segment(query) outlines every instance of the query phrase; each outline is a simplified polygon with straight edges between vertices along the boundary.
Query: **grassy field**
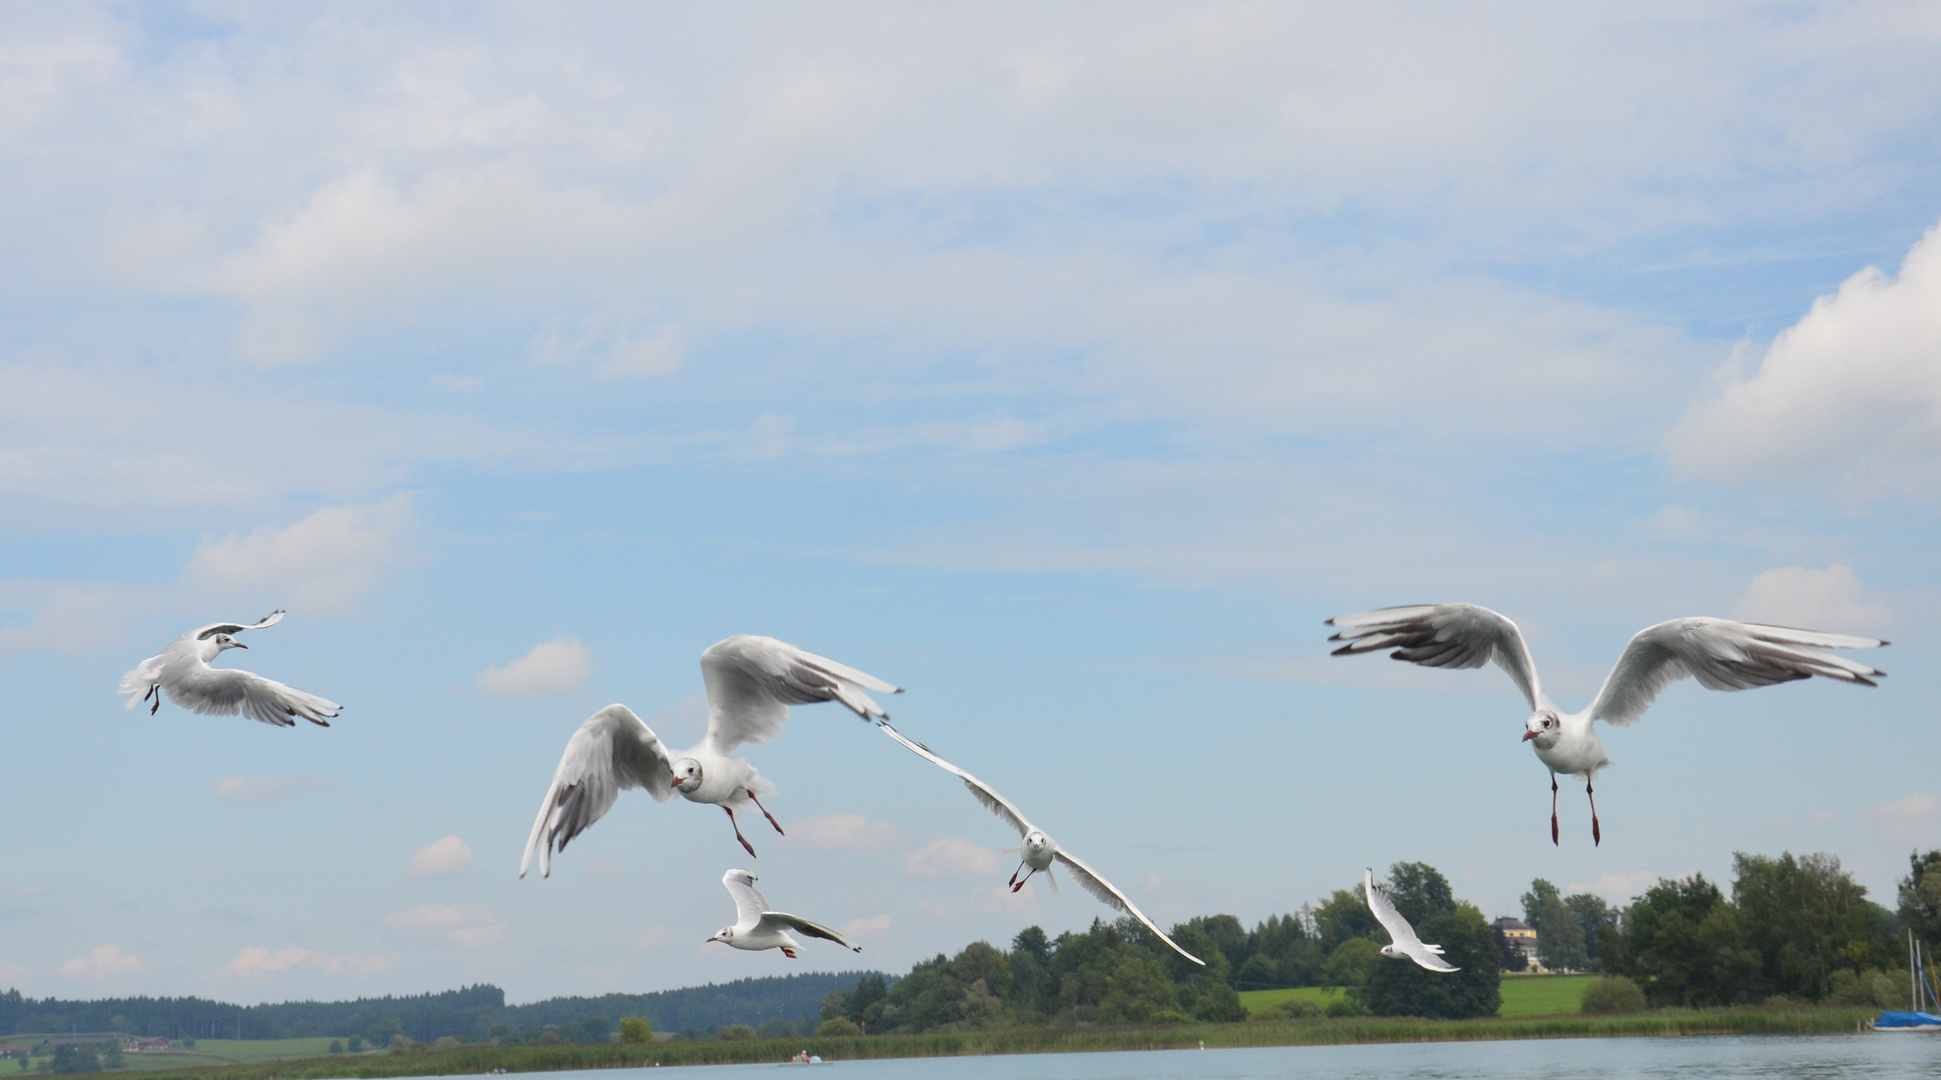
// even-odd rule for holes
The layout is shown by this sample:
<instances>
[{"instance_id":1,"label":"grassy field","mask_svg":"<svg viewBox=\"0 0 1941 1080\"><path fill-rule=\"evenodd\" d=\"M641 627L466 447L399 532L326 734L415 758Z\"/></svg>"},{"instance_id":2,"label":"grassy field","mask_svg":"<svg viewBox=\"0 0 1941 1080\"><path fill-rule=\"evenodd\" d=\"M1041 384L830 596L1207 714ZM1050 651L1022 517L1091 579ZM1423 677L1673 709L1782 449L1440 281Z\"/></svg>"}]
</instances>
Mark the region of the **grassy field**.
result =
<instances>
[{"instance_id":1,"label":"grassy field","mask_svg":"<svg viewBox=\"0 0 1941 1080\"><path fill-rule=\"evenodd\" d=\"M666 1065L780 1062L804 1047L827 1060L1118 1050L1318 1045L1367 1043L1638 1036L1827 1034L1852 1032L1877 1010L1846 1008L1760 1008L1732 1010L1672 1010L1622 1017L1559 1016L1448 1021L1374 1017L1131 1028L1065 1028L819 1039L672 1042L646 1045L470 1045L446 1051L337 1055L145 1074L144 1080L322 1080L477 1074L497 1068L518 1072Z\"/></svg>"},{"instance_id":2,"label":"grassy field","mask_svg":"<svg viewBox=\"0 0 1941 1080\"><path fill-rule=\"evenodd\" d=\"M195 1048L178 1048L162 1051L129 1052L124 1055L125 1071L179 1070L192 1068L247 1064L266 1061L316 1057L325 1054L332 1039L324 1037L275 1040L246 1040L198 1039ZM46 1036L22 1034L7 1036L5 1040L32 1046ZM0 1063L0 1080L5 1080L14 1062ZM29 1072L43 1059L30 1059Z\"/></svg>"},{"instance_id":3,"label":"grassy field","mask_svg":"<svg viewBox=\"0 0 1941 1080\"><path fill-rule=\"evenodd\" d=\"M1502 1005L1498 1016L1513 1018L1577 1013L1585 990L1599 977L1584 975L1516 975L1504 977L1501 984ZM1336 988L1308 987L1241 992L1238 996L1251 1015L1283 1001L1294 999L1311 1001L1325 1008L1330 1002L1340 999L1343 992Z\"/></svg>"}]
</instances>

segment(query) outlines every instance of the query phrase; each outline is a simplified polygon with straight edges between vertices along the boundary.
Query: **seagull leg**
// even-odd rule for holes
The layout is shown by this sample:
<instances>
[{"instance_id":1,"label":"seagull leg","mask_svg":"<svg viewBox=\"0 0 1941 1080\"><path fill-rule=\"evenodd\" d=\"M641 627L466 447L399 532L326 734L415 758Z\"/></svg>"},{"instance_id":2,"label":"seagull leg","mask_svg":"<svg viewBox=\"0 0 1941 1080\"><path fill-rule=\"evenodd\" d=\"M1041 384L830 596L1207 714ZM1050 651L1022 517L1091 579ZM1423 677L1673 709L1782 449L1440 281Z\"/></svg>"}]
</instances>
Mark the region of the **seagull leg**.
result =
<instances>
[{"instance_id":1,"label":"seagull leg","mask_svg":"<svg viewBox=\"0 0 1941 1080\"><path fill-rule=\"evenodd\" d=\"M761 811L773 827L778 834L786 835L783 829L772 815L759 802L752 790L747 790L746 793L748 797Z\"/></svg>"},{"instance_id":2,"label":"seagull leg","mask_svg":"<svg viewBox=\"0 0 1941 1080\"><path fill-rule=\"evenodd\" d=\"M737 839L752 858L757 856L752 846L741 833L732 808L722 805L723 810L729 817Z\"/></svg>"},{"instance_id":3,"label":"seagull leg","mask_svg":"<svg viewBox=\"0 0 1941 1080\"><path fill-rule=\"evenodd\" d=\"M1555 773L1552 772L1553 805L1551 819L1553 846L1559 844L1559 828L1557 810L1557 800L1558 786Z\"/></svg>"},{"instance_id":4,"label":"seagull leg","mask_svg":"<svg viewBox=\"0 0 1941 1080\"><path fill-rule=\"evenodd\" d=\"M1025 862L1021 859L1020 865L1016 868L1007 883L1012 889L1014 893L1021 884L1019 880L1019 873L1025 870Z\"/></svg>"},{"instance_id":5,"label":"seagull leg","mask_svg":"<svg viewBox=\"0 0 1941 1080\"><path fill-rule=\"evenodd\" d=\"M779 949L787 958L796 959L797 955L791 948L784 946Z\"/></svg>"},{"instance_id":6,"label":"seagull leg","mask_svg":"<svg viewBox=\"0 0 1941 1080\"><path fill-rule=\"evenodd\" d=\"M1015 893L1021 890L1024 886L1037 871L1034 869L1025 874L1023 879L1016 880L1011 887L1011 891Z\"/></svg>"},{"instance_id":7,"label":"seagull leg","mask_svg":"<svg viewBox=\"0 0 1941 1080\"><path fill-rule=\"evenodd\" d=\"M1594 790L1591 780L1587 778L1587 793L1589 797L1592 816L1594 846L1601 845L1601 831L1595 807Z\"/></svg>"},{"instance_id":8,"label":"seagull leg","mask_svg":"<svg viewBox=\"0 0 1941 1080\"><path fill-rule=\"evenodd\" d=\"M153 703L151 706L151 716L155 716L158 711L162 698L159 684L151 684L149 695L153 695ZM145 695L144 701L148 699L148 695Z\"/></svg>"}]
</instances>

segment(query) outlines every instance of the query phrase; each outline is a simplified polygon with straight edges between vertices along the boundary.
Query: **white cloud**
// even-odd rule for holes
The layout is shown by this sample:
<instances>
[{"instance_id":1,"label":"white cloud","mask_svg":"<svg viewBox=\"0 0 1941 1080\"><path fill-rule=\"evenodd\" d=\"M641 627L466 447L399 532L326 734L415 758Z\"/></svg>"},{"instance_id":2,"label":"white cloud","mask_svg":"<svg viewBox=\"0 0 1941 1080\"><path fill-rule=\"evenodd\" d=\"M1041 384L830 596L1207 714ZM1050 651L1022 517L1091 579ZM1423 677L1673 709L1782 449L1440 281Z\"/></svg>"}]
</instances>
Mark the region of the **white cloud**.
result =
<instances>
[{"instance_id":1,"label":"white cloud","mask_svg":"<svg viewBox=\"0 0 1941 1080\"><path fill-rule=\"evenodd\" d=\"M1876 488L1936 476L1941 450L1941 226L1912 246L1895 278L1871 266L1845 281L1835 294L1818 298L1806 315L1775 339L1749 375L1739 354L1719 373L1714 389L1669 436L1668 445L1674 463L1686 474L1723 481L1757 475L1784 477L1804 474Z\"/></svg>"},{"instance_id":2,"label":"white cloud","mask_svg":"<svg viewBox=\"0 0 1941 1080\"><path fill-rule=\"evenodd\" d=\"M473 852L463 839L456 835L450 835L420 849L411 856L408 872L409 876L450 876L459 874L469 869L473 861Z\"/></svg>"},{"instance_id":3,"label":"white cloud","mask_svg":"<svg viewBox=\"0 0 1941 1080\"><path fill-rule=\"evenodd\" d=\"M1603 874L1590 884L1574 883L1568 886L1567 893L1590 893L1601 897L1615 904L1626 904L1654 885L1663 875L1648 870L1628 873L1614 872Z\"/></svg>"},{"instance_id":4,"label":"white cloud","mask_svg":"<svg viewBox=\"0 0 1941 1080\"><path fill-rule=\"evenodd\" d=\"M408 495L400 494L372 506L326 507L287 527L264 525L245 535L233 533L218 540L205 540L194 552L184 573L192 587L261 599L282 606L329 612L350 609L378 582L382 573L410 557L403 545L416 524Z\"/></svg>"},{"instance_id":5,"label":"white cloud","mask_svg":"<svg viewBox=\"0 0 1941 1080\"><path fill-rule=\"evenodd\" d=\"M593 671L591 652L577 638L563 637L535 646L524 655L499 668L488 669L476 678L480 688L491 693L509 696L537 695L577 689Z\"/></svg>"},{"instance_id":6,"label":"white cloud","mask_svg":"<svg viewBox=\"0 0 1941 1080\"><path fill-rule=\"evenodd\" d=\"M1918 823L1933 819L1941 809L1941 798L1926 794L1915 794L1898 799L1886 801L1869 808L1864 812L1868 816L1901 823Z\"/></svg>"},{"instance_id":7,"label":"white cloud","mask_svg":"<svg viewBox=\"0 0 1941 1080\"><path fill-rule=\"evenodd\" d=\"M802 819L789 824L790 834L806 842L813 849L829 851L875 851L894 847L900 831L891 824L853 813L843 813Z\"/></svg>"},{"instance_id":8,"label":"white cloud","mask_svg":"<svg viewBox=\"0 0 1941 1080\"><path fill-rule=\"evenodd\" d=\"M866 938L879 936L890 928L893 919L887 913L853 920L844 926L841 931L844 936L854 938Z\"/></svg>"},{"instance_id":9,"label":"white cloud","mask_svg":"<svg viewBox=\"0 0 1941 1080\"><path fill-rule=\"evenodd\" d=\"M242 802L260 802L276 800L295 793L328 789L328 782L318 777L277 777L273 776L253 777L237 775L218 780L212 787L217 794Z\"/></svg>"},{"instance_id":10,"label":"white cloud","mask_svg":"<svg viewBox=\"0 0 1941 1080\"><path fill-rule=\"evenodd\" d=\"M501 943L509 936L509 930L497 916L484 907L447 902L421 905L406 911L387 914L384 919L385 926L403 930L436 935L464 948L482 948Z\"/></svg>"},{"instance_id":11,"label":"white cloud","mask_svg":"<svg viewBox=\"0 0 1941 1080\"><path fill-rule=\"evenodd\" d=\"M1822 570L1798 566L1778 568L1761 573L1751 583L1736 610L1737 617L1746 621L1834 632L1880 632L1891 624L1892 613L1885 605L1867 603L1863 584L1851 568L1835 563Z\"/></svg>"},{"instance_id":12,"label":"white cloud","mask_svg":"<svg viewBox=\"0 0 1941 1080\"><path fill-rule=\"evenodd\" d=\"M931 879L970 878L1002 873L1006 858L1000 853L963 839L939 838L906 856L903 865L904 873L912 877Z\"/></svg>"},{"instance_id":13,"label":"white cloud","mask_svg":"<svg viewBox=\"0 0 1941 1080\"><path fill-rule=\"evenodd\" d=\"M50 651L70 656L122 641L129 621L153 600L153 590L105 582L50 582L15 580L0 582L0 609L22 610L31 613L25 622L0 623L0 655L26 651Z\"/></svg>"},{"instance_id":14,"label":"white cloud","mask_svg":"<svg viewBox=\"0 0 1941 1080\"><path fill-rule=\"evenodd\" d=\"M235 958L217 974L224 976L260 982L270 976L290 972L299 967L308 967L332 973L344 971L360 975L369 974L388 966L390 958L382 955L369 957L328 956L315 950L298 947L287 947L275 950L259 946L249 946L241 949Z\"/></svg>"},{"instance_id":15,"label":"white cloud","mask_svg":"<svg viewBox=\"0 0 1941 1080\"><path fill-rule=\"evenodd\" d=\"M664 331L650 338L626 340L616 344L599 370L600 375L610 378L634 376L657 376L670 374L678 370L684 358L685 350L678 336L671 331Z\"/></svg>"},{"instance_id":16,"label":"white cloud","mask_svg":"<svg viewBox=\"0 0 1941 1080\"><path fill-rule=\"evenodd\" d=\"M72 959L63 964L60 970L65 977L81 979L99 979L118 975L139 973L147 970L140 960L122 950L120 946L113 944L103 944L95 947L88 955Z\"/></svg>"}]
</instances>

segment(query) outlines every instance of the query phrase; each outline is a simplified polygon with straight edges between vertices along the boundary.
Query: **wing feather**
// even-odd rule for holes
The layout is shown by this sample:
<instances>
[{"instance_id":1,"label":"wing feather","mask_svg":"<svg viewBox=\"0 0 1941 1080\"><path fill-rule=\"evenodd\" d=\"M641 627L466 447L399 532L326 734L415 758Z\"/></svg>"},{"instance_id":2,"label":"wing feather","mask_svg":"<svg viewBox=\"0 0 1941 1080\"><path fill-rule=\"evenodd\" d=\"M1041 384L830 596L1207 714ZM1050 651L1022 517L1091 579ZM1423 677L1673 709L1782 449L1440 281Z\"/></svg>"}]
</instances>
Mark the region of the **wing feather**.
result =
<instances>
[{"instance_id":1,"label":"wing feather","mask_svg":"<svg viewBox=\"0 0 1941 1080\"><path fill-rule=\"evenodd\" d=\"M855 945L834 930L795 915L780 912L764 911L758 917L766 928L775 929L794 930L807 936L831 941L856 952L862 951L860 946Z\"/></svg>"},{"instance_id":2,"label":"wing feather","mask_svg":"<svg viewBox=\"0 0 1941 1080\"><path fill-rule=\"evenodd\" d=\"M737 913L736 928L751 927L760 921L770 905L753 883L758 879L750 871L743 869L730 869L723 876L722 883L734 900Z\"/></svg>"},{"instance_id":3,"label":"wing feather","mask_svg":"<svg viewBox=\"0 0 1941 1080\"><path fill-rule=\"evenodd\" d=\"M1124 894L1085 863L1060 846L1054 854L1056 859L1065 864L1082 888L1106 905L1131 915L1181 956L1197 965L1205 966L1205 962L1184 949L1158 927Z\"/></svg>"},{"instance_id":4,"label":"wing feather","mask_svg":"<svg viewBox=\"0 0 1941 1080\"><path fill-rule=\"evenodd\" d=\"M942 758L926 746L907 737L886 722L879 722L878 727L886 734L912 752L961 779L973 795L983 805L1009 824L1023 837L1035 828L1014 804L973 775Z\"/></svg>"},{"instance_id":5,"label":"wing feather","mask_svg":"<svg viewBox=\"0 0 1941 1080\"><path fill-rule=\"evenodd\" d=\"M563 851L568 842L601 818L616 801L620 790L642 787L659 802L672 797L672 769L668 751L651 729L625 705L614 704L591 716L570 738L536 818L521 862L520 876L524 878L536 852L543 876L550 876L550 860L553 850Z\"/></svg>"},{"instance_id":6,"label":"wing feather","mask_svg":"<svg viewBox=\"0 0 1941 1080\"><path fill-rule=\"evenodd\" d=\"M1337 656L1391 650L1391 658L1430 667L1477 668L1493 661L1511 677L1534 710L1552 707L1543 691L1525 640L1514 622L1492 610L1465 602L1384 608L1330 619L1327 624L1339 628L1328 640L1344 643L1332 653Z\"/></svg>"},{"instance_id":7,"label":"wing feather","mask_svg":"<svg viewBox=\"0 0 1941 1080\"><path fill-rule=\"evenodd\" d=\"M864 690L899 693L901 689L853 668L772 638L737 634L713 645L702 654L701 662L710 705L709 737L721 753L729 753L744 743L763 743L781 732L788 716L788 706L838 701L866 720L888 715Z\"/></svg>"},{"instance_id":8,"label":"wing feather","mask_svg":"<svg viewBox=\"0 0 1941 1080\"><path fill-rule=\"evenodd\" d=\"M1886 646L1886 641L1713 618L1697 617L1671 620L1646 628L1632 638L1589 710L1590 717L1625 726L1641 718L1664 688L1689 676L1708 689L1726 691L1746 690L1819 676L1869 686L1886 673L1826 650Z\"/></svg>"},{"instance_id":9,"label":"wing feather","mask_svg":"<svg viewBox=\"0 0 1941 1080\"><path fill-rule=\"evenodd\" d=\"M286 613L284 609L278 609L252 625L233 622L210 624L199 628L184 637L194 640L204 640L221 633L235 634L248 630L261 629L275 624L281 620Z\"/></svg>"},{"instance_id":10,"label":"wing feather","mask_svg":"<svg viewBox=\"0 0 1941 1080\"><path fill-rule=\"evenodd\" d=\"M329 726L328 719L340 715L341 705L242 669L212 668L199 663L163 685L169 699L177 705L203 715L245 715L258 721L277 726L292 726L298 717L321 726Z\"/></svg>"}]
</instances>

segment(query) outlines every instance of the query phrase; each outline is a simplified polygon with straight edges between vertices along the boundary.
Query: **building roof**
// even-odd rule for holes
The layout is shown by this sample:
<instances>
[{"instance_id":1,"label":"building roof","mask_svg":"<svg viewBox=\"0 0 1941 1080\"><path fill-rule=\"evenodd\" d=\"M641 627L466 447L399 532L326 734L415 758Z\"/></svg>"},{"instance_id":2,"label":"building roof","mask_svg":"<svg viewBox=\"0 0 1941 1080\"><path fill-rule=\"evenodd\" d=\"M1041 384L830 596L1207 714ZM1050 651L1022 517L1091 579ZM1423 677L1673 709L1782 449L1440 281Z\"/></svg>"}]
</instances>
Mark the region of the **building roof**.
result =
<instances>
[{"instance_id":1,"label":"building roof","mask_svg":"<svg viewBox=\"0 0 1941 1080\"><path fill-rule=\"evenodd\" d=\"M1500 918L1490 925L1493 929L1502 930L1532 930L1532 928L1522 921L1513 917L1505 916Z\"/></svg>"}]
</instances>

